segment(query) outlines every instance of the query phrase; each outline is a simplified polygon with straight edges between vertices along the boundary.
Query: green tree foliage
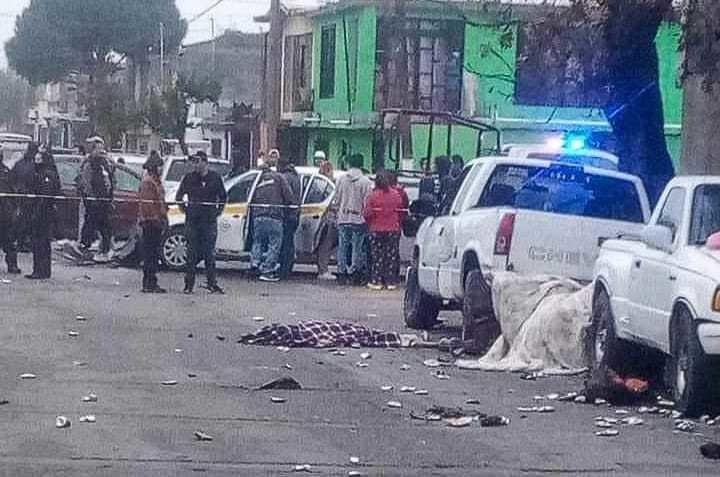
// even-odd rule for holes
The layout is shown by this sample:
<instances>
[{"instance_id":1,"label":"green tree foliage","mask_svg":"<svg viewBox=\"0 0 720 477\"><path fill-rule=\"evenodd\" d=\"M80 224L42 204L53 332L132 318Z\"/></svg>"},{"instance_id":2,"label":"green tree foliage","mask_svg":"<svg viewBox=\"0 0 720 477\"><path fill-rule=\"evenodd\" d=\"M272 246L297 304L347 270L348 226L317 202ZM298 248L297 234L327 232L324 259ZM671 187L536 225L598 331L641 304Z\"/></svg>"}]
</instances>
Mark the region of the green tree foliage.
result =
<instances>
[{"instance_id":1,"label":"green tree foliage","mask_svg":"<svg viewBox=\"0 0 720 477\"><path fill-rule=\"evenodd\" d=\"M151 97L145 112L146 123L163 137L177 139L185 150L185 134L191 105L206 102L217 103L222 93L222 87L219 82L208 77L186 76L180 75L174 85L166 89L162 94Z\"/></svg>"},{"instance_id":2,"label":"green tree foliage","mask_svg":"<svg viewBox=\"0 0 720 477\"><path fill-rule=\"evenodd\" d=\"M92 125L107 130L112 124L100 124L100 115L107 115L98 108L106 99L100 97L101 92L107 93L109 78L123 67L125 58L129 57L140 61L148 55L149 48L158 51L160 36L160 22L165 26L165 47L168 52L176 52L187 31L187 24L181 17L174 0L31 0L30 4L16 20L15 36L6 43L6 51L10 65L33 85L64 80L72 71L90 76L90 88L87 107Z\"/></svg>"},{"instance_id":3,"label":"green tree foliage","mask_svg":"<svg viewBox=\"0 0 720 477\"><path fill-rule=\"evenodd\" d=\"M29 84L22 78L11 71L5 70L0 70L0 127L11 131L20 132L25 122L26 117L32 101L32 90Z\"/></svg>"}]
</instances>

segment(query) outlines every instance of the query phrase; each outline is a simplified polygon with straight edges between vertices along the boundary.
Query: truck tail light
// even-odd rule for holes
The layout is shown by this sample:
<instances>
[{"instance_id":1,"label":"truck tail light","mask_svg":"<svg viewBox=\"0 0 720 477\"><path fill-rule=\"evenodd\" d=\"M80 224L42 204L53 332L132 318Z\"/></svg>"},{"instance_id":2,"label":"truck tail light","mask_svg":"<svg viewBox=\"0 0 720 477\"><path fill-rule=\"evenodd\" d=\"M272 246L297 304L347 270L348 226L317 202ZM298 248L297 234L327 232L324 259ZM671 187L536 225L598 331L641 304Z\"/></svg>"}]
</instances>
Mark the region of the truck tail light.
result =
<instances>
[{"instance_id":1,"label":"truck tail light","mask_svg":"<svg viewBox=\"0 0 720 477\"><path fill-rule=\"evenodd\" d=\"M712 306L712 310L715 312L720 312L720 286L715 292L713 299Z\"/></svg>"},{"instance_id":2,"label":"truck tail light","mask_svg":"<svg viewBox=\"0 0 720 477\"><path fill-rule=\"evenodd\" d=\"M510 251L516 216L514 213L506 213L502 218L497 233L495 243L495 249L494 251L495 255L501 255L505 256L509 255Z\"/></svg>"}]
</instances>

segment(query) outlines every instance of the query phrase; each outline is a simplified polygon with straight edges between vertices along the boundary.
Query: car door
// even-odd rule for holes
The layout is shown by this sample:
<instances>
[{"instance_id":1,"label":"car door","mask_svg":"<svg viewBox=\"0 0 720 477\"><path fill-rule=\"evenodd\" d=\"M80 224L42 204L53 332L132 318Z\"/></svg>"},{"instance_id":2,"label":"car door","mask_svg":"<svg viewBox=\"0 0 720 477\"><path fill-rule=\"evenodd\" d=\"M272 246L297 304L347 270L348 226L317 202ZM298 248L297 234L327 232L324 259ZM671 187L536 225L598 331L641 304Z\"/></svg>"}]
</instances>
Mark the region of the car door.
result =
<instances>
[{"instance_id":1,"label":"car door","mask_svg":"<svg viewBox=\"0 0 720 477\"><path fill-rule=\"evenodd\" d=\"M123 167L116 167L114 174L115 178L114 209L112 215L113 236L122 239L127 239L135 235L139 210L139 191L141 179L129 170Z\"/></svg>"},{"instance_id":2,"label":"car door","mask_svg":"<svg viewBox=\"0 0 720 477\"><path fill-rule=\"evenodd\" d=\"M82 208L77 189L77 180L80 168L80 159L56 157L56 165L60 177L61 185L61 194L69 199L65 200L56 201L57 217L55 234L57 239L64 239L79 240L81 222L80 217Z\"/></svg>"},{"instance_id":3,"label":"car door","mask_svg":"<svg viewBox=\"0 0 720 477\"><path fill-rule=\"evenodd\" d=\"M674 250L670 251L659 250L645 244L634 257L631 267L629 323L625 324L629 332L642 340L654 345L660 344L667 330L672 309L675 284L677 277L677 265ZM687 193L684 188L674 188L668 194L655 224L669 227L673 232L674 249L678 246L685 208Z\"/></svg>"},{"instance_id":4,"label":"car door","mask_svg":"<svg viewBox=\"0 0 720 477\"><path fill-rule=\"evenodd\" d=\"M228 184L227 204L223 213L218 221L218 239L216 248L220 255L241 256L245 250L247 224L249 220L248 205L257 182L259 171L251 171L240 176Z\"/></svg>"},{"instance_id":5,"label":"car door","mask_svg":"<svg viewBox=\"0 0 720 477\"><path fill-rule=\"evenodd\" d=\"M306 261L310 259L316 250L318 245L324 218L335 192L335 187L332 181L321 175L313 175L309 180L304 194L301 212L300 223L295 237L296 253Z\"/></svg>"}]
</instances>

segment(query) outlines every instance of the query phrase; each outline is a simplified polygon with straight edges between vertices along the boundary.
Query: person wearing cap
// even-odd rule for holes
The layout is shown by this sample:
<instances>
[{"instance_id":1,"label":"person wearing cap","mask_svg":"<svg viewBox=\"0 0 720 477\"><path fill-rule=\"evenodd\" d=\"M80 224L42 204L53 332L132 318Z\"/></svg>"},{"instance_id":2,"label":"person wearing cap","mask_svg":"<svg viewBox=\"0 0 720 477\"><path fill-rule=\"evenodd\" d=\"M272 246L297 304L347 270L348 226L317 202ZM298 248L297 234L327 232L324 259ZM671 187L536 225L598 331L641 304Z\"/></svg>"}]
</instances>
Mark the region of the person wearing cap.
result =
<instances>
[{"instance_id":1,"label":"person wearing cap","mask_svg":"<svg viewBox=\"0 0 720 477\"><path fill-rule=\"evenodd\" d=\"M5 260L9 274L20 274L21 272L17 263L17 251L15 241L15 236L17 224L17 199L10 197L4 197L0 196L0 248L5 254ZM0 194L11 194L16 193L16 189L10 169L4 164L2 150L0 146Z\"/></svg>"},{"instance_id":2,"label":"person wearing cap","mask_svg":"<svg viewBox=\"0 0 720 477\"><path fill-rule=\"evenodd\" d=\"M159 286L157 276L163 233L167 226L168 219L167 214L167 207L165 203L165 192L160 177L163 161L159 154L153 149L143 167L145 171L139 190L140 201L139 212L139 222L142 229L143 275L142 293L157 293L163 294L167 291Z\"/></svg>"},{"instance_id":3,"label":"person wearing cap","mask_svg":"<svg viewBox=\"0 0 720 477\"><path fill-rule=\"evenodd\" d=\"M319 150L314 153L314 163L316 167L321 167L321 165L325 162L327 162L327 160L325 152Z\"/></svg>"},{"instance_id":4,"label":"person wearing cap","mask_svg":"<svg viewBox=\"0 0 720 477\"><path fill-rule=\"evenodd\" d=\"M283 234L280 255L280 267L279 274L281 279L285 280L289 278L294 267L295 261L295 235L300 223L302 194L302 186L300 177L293 164L284 157L280 157L277 163L277 170L286 180L292 191L292 198L288 208L285 209L283 224Z\"/></svg>"},{"instance_id":5,"label":"person wearing cap","mask_svg":"<svg viewBox=\"0 0 720 477\"><path fill-rule=\"evenodd\" d=\"M195 285L198 263L205 261L207 288L212 294L225 294L217 282L215 254L218 230L218 217L223 213L227 199L225 187L221 176L217 173L210 170L207 156L203 151L199 151L189 158L195 169L183 177L175 198L186 217L186 234L188 241L188 247L187 268L185 276L185 294L192 294Z\"/></svg>"},{"instance_id":6,"label":"person wearing cap","mask_svg":"<svg viewBox=\"0 0 720 477\"><path fill-rule=\"evenodd\" d=\"M88 138L87 142L91 145L91 153L82 161L78 183L78 188L85 209L84 220L81 232L81 244L83 256L88 256L90 248L96 239L99 232L101 239L100 255L96 258L101 261L106 261L112 245L112 224L113 202L115 183L114 168L105 151L104 142L99 136Z\"/></svg>"}]
</instances>

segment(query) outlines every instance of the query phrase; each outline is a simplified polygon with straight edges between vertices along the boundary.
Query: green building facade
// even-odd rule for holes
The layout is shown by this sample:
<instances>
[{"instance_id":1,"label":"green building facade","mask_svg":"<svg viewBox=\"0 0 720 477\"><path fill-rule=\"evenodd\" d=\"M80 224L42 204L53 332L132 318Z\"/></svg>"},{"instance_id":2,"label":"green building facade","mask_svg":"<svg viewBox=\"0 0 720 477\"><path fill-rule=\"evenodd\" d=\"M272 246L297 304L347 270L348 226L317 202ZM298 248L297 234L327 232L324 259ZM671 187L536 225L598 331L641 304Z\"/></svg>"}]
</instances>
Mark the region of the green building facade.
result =
<instances>
[{"instance_id":1,"label":"green building facade","mask_svg":"<svg viewBox=\"0 0 720 477\"><path fill-rule=\"evenodd\" d=\"M290 126L304 129L307 138L306 157L310 164L315 150L324 150L337 165L349 154L363 153L368 168L372 167L374 154L388 154L387 149L377 149L383 136L377 87L381 77L382 56L388 44L382 44L381 38L393 34L384 18L387 14L383 2L348 0L326 6L310 14L313 26L312 69L313 104L307 119ZM548 136L568 131L580 131L610 135L611 130L600 109L589 107L564 107L522 104L518 99L516 80L521 20L508 21L491 12L474 13L469 7L449 7L432 2L410 2L414 5L405 15L428 29L446 24L447 31L458 30L462 32L462 51L450 52L462 62L460 114L493 125L501 130L503 144L544 142ZM679 158L682 109L682 92L676 80L680 59L680 25L665 23L658 33L657 44L660 61L660 85L664 102L668 146L675 162ZM411 129L412 158L416 164L429 153L433 156L450 153L462 155L466 160L476 157L478 131L455 125L448 143L448 126L435 125L430 144L428 124L412 124ZM418 57L422 55L423 40L419 40ZM446 79L446 93L450 88L450 79ZM435 36L434 45L443 42ZM488 146L495 143L488 137ZM422 88L422 78L416 86Z\"/></svg>"}]
</instances>

